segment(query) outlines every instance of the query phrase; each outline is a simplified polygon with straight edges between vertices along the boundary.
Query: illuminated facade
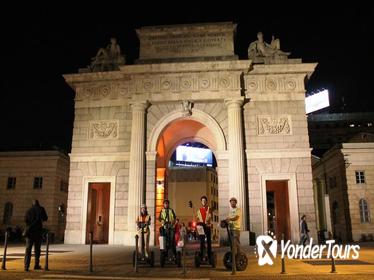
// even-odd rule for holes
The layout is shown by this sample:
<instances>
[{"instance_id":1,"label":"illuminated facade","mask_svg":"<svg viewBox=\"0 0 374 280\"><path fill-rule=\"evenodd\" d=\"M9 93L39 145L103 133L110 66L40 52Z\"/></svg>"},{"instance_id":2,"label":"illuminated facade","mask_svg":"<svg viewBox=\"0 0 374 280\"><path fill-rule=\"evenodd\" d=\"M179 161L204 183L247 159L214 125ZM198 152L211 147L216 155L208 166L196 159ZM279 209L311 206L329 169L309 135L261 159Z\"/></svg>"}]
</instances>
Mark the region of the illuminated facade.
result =
<instances>
[{"instance_id":1,"label":"illuminated facade","mask_svg":"<svg viewBox=\"0 0 374 280\"><path fill-rule=\"evenodd\" d=\"M252 60L239 60L235 54L233 45L235 25L227 23L219 23L172 26L145 27L137 30L140 42L140 56L134 65L120 65L116 71L94 72L84 70L77 74L64 75L65 79L76 91L74 129L72 146L66 236L66 243L87 243L87 233L92 230L97 233L97 242L113 244L134 244L135 222L141 204L145 202L152 217L152 243L158 229L154 222L159 210L162 193L168 190L168 161L178 145L188 142L200 142L211 149L217 161L219 219L225 218L229 210L229 198L235 195L242 210L243 244L248 244L249 231L261 234L268 230L270 222L279 237L282 233L297 243L299 236L299 218L303 213L307 215L312 236L316 235L311 166L311 158L305 110L305 82L313 73L316 63L302 63L300 59L288 59L284 54L279 62L269 58L257 60L258 64L254 64ZM269 210L277 214L276 224L268 219ZM274 198L277 203L270 203L270 197Z\"/></svg>"},{"instance_id":2,"label":"illuminated facade","mask_svg":"<svg viewBox=\"0 0 374 280\"><path fill-rule=\"evenodd\" d=\"M45 208L48 215L48 221L43 224L53 235L55 241L59 241L63 240L66 217L66 209L68 193L69 169L69 157L61 152L55 151L21 151L16 152L0 152L0 211L1 222L0 223L0 230L3 231L10 226L14 231L16 227L25 228L24 216L26 212L32 205L33 199L38 199L41 205Z\"/></svg>"},{"instance_id":3,"label":"illuminated facade","mask_svg":"<svg viewBox=\"0 0 374 280\"><path fill-rule=\"evenodd\" d=\"M328 151L320 158L315 157L313 161L313 176L315 193L316 197L315 199L317 214L317 226L319 231L324 232L331 232L335 239L342 241L374 241L374 225L372 218L374 199L374 134L366 133L359 133L348 141L336 145Z\"/></svg>"}]
</instances>

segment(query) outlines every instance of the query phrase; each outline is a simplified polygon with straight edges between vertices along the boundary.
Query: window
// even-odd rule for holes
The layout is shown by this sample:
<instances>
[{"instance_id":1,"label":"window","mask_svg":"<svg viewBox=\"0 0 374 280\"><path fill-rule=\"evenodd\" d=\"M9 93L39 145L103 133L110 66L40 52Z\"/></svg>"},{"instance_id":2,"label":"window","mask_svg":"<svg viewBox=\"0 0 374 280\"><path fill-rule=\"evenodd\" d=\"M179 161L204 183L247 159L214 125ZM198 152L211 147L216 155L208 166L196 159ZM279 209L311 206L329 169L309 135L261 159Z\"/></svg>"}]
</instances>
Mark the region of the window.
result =
<instances>
[{"instance_id":1,"label":"window","mask_svg":"<svg viewBox=\"0 0 374 280\"><path fill-rule=\"evenodd\" d=\"M9 202L8 201L5 205L4 209L3 224L9 224L11 223L11 219L13 210L13 204Z\"/></svg>"},{"instance_id":2,"label":"window","mask_svg":"<svg viewBox=\"0 0 374 280\"><path fill-rule=\"evenodd\" d=\"M34 177L34 181L33 188L36 189L41 189L43 184L43 177Z\"/></svg>"},{"instance_id":3,"label":"window","mask_svg":"<svg viewBox=\"0 0 374 280\"><path fill-rule=\"evenodd\" d=\"M332 220L333 224L337 224L338 222L339 213L339 209L337 201L334 201L332 207Z\"/></svg>"},{"instance_id":4,"label":"window","mask_svg":"<svg viewBox=\"0 0 374 280\"><path fill-rule=\"evenodd\" d=\"M68 192L68 183L66 181L62 180L61 179L60 186L60 191L67 192Z\"/></svg>"},{"instance_id":5,"label":"window","mask_svg":"<svg viewBox=\"0 0 374 280\"><path fill-rule=\"evenodd\" d=\"M335 188L337 185L336 178L335 176L333 177L329 177L329 185L330 189Z\"/></svg>"},{"instance_id":6,"label":"window","mask_svg":"<svg viewBox=\"0 0 374 280\"><path fill-rule=\"evenodd\" d=\"M356 181L357 184L361 184L365 183L365 172L363 171L355 171Z\"/></svg>"},{"instance_id":7,"label":"window","mask_svg":"<svg viewBox=\"0 0 374 280\"><path fill-rule=\"evenodd\" d=\"M361 223L369 223L370 221L370 217L369 208L366 200L364 199L360 199L359 204L360 217Z\"/></svg>"},{"instance_id":8,"label":"window","mask_svg":"<svg viewBox=\"0 0 374 280\"><path fill-rule=\"evenodd\" d=\"M8 177L7 189L14 189L16 184L16 177Z\"/></svg>"}]
</instances>

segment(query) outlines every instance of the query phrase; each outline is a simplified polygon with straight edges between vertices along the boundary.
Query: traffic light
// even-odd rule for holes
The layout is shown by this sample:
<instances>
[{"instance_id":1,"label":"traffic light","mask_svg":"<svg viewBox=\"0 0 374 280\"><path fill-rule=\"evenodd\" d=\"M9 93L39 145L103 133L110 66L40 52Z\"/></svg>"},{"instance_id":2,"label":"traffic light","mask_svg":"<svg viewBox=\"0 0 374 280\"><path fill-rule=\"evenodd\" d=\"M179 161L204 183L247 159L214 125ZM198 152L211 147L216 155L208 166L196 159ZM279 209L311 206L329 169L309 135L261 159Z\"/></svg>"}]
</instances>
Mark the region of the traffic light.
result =
<instances>
[{"instance_id":1,"label":"traffic light","mask_svg":"<svg viewBox=\"0 0 374 280\"><path fill-rule=\"evenodd\" d=\"M192 208L192 202L191 199L188 203L190 208Z\"/></svg>"}]
</instances>

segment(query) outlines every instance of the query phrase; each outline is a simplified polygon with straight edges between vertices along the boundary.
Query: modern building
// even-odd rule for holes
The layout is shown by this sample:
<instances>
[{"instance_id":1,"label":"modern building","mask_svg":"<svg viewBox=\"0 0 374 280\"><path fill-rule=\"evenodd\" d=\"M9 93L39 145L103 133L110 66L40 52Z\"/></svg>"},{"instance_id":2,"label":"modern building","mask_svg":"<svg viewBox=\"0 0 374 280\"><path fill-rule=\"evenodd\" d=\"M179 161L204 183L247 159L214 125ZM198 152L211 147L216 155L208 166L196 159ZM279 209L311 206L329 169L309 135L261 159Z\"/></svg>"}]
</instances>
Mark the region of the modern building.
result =
<instances>
[{"instance_id":1,"label":"modern building","mask_svg":"<svg viewBox=\"0 0 374 280\"><path fill-rule=\"evenodd\" d=\"M4 230L10 227L14 230L17 227L24 228L25 224L24 219L25 213L32 205L32 200L37 199L46 210L48 216L48 220L44 225L53 235L55 241L62 241L64 236L68 191L69 169L70 165L68 156L58 151L27 151L23 152L0 152L0 185L1 189L0 204L0 214L1 219L0 229Z\"/></svg>"},{"instance_id":2,"label":"modern building","mask_svg":"<svg viewBox=\"0 0 374 280\"><path fill-rule=\"evenodd\" d=\"M317 217L317 226L319 231L324 232L330 231L337 240L348 241L373 240L374 230L374 224L371 218L371 214L374 210L374 134L364 133L360 133L346 142L336 145L320 158L314 156L313 163L313 176Z\"/></svg>"},{"instance_id":3,"label":"modern building","mask_svg":"<svg viewBox=\"0 0 374 280\"><path fill-rule=\"evenodd\" d=\"M310 144L313 149L312 153L318 156L322 156L322 154L331 148L337 143L343 143L347 141L357 134L363 132L374 134L374 112L357 112L355 113L312 113L308 115L308 127L310 140Z\"/></svg>"},{"instance_id":4,"label":"modern building","mask_svg":"<svg viewBox=\"0 0 374 280\"><path fill-rule=\"evenodd\" d=\"M215 236L217 241L219 234L218 191L218 178L215 169L207 167L173 167L168 170L169 174L168 179L168 190L167 197L170 201L170 205L175 211L179 219L187 225L195 219L196 221L196 212L201 206L200 198L205 195L208 199L208 204L212 212L212 223L213 227L212 232L212 237ZM193 205L193 210L189 206L189 201L191 201Z\"/></svg>"},{"instance_id":5,"label":"modern building","mask_svg":"<svg viewBox=\"0 0 374 280\"><path fill-rule=\"evenodd\" d=\"M229 22L169 26L143 27L137 30L140 44L140 56L134 65L115 64L116 59L101 60L105 65L83 69L78 73L64 75L65 80L75 91L75 115L71 156L66 235L65 242L83 244L88 241L88 233L92 230L98 243L133 245L136 231L135 220L141 204L145 202L154 221L157 215L156 202L163 199L164 193L157 193L158 186L168 186L168 161L178 145L188 142L201 142L212 150L217 162L219 220L225 218L229 210L229 197L237 197L243 215L241 223L243 244L248 244L251 231L259 235L272 229L279 238L284 233L285 238L297 242L299 238L299 218L306 213L312 237L316 237L315 211L313 199L311 156L305 107L305 83L313 73L317 63L302 63L301 59L288 58L289 53L279 50L279 42L265 45L259 41L252 42L249 49L250 59L239 60L234 51L234 41L235 25ZM155 243L157 227L153 221L151 225L151 243ZM267 218L269 212L276 213L271 221ZM112 71L98 72L98 68ZM176 191L176 196L183 195Z\"/></svg>"}]
</instances>

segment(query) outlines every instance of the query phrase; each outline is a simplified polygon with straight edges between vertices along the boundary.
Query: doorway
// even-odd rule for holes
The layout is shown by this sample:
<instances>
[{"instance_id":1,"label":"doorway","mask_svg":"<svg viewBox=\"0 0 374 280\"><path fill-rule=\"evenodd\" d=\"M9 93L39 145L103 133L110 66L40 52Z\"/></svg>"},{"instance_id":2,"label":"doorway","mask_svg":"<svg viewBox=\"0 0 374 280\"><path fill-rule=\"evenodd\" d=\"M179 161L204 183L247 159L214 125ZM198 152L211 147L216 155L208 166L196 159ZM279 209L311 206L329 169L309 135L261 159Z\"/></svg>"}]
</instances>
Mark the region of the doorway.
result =
<instances>
[{"instance_id":1,"label":"doorway","mask_svg":"<svg viewBox=\"0 0 374 280\"><path fill-rule=\"evenodd\" d=\"M89 183L88 194L87 214L86 235L86 244L90 243L89 242L89 233L93 231L93 242L97 244L108 244L109 230L109 220L110 198L110 183Z\"/></svg>"},{"instance_id":2,"label":"doorway","mask_svg":"<svg viewBox=\"0 0 374 280\"><path fill-rule=\"evenodd\" d=\"M266 180L266 200L267 212L266 210L267 218L268 230L274 233L279 242L282 238L282 234L284 234L284 240L291 240L290 227L289 199L288 194L288 180Z\"/></svg>"}]
</instances>

